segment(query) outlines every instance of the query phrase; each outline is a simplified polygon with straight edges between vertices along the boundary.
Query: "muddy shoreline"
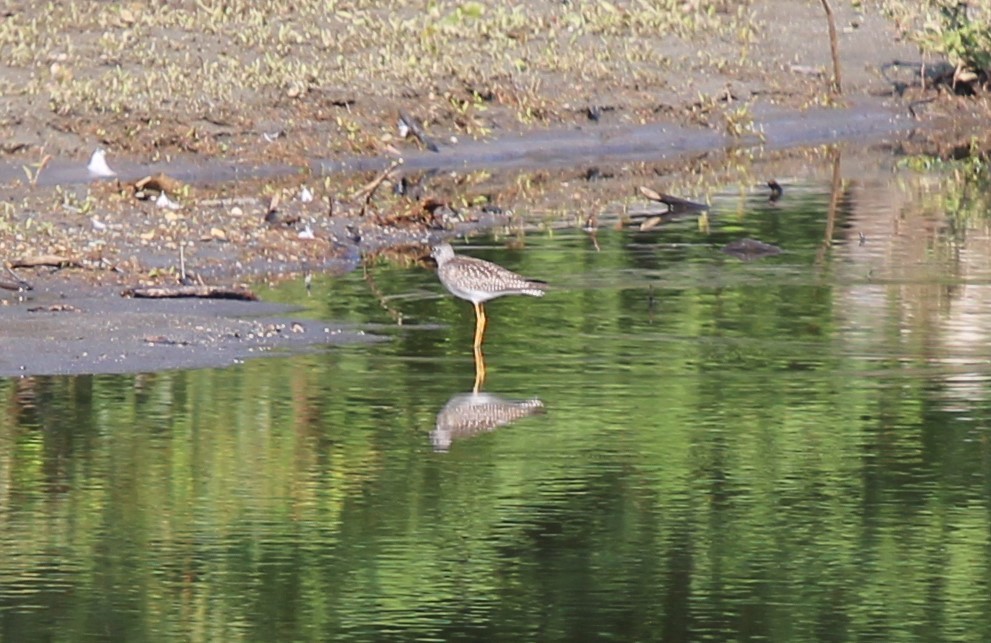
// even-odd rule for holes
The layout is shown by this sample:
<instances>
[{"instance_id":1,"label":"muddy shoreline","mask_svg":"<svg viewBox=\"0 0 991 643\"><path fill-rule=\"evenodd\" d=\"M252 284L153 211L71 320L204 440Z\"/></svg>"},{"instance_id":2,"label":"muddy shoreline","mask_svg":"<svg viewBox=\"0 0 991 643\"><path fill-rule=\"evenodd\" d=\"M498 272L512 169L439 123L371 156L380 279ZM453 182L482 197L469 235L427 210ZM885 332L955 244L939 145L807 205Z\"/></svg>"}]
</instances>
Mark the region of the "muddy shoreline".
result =
<instances>
[{"instance_id":1,"label":"muddy shoreline","mask_svg":"<svg viewBox=\"0 0 991 643\"><path fill-rule=\"evenodd\" d=\"M94 94L114 64L123 82L146 63L126 47L108 59L106 42L153 34L163 21L197 42L200 28L170 23L179 16L142 14L138 2L122 8L100 7L89 23L63 23L61 36L76 43L77 59L60 50L12 56L0 79L15 83L40 62L47 66L48 82L11 95L11 117L1 120L0 184L8 187L0 243L7 265L44 256L62 259L73 267L16 268L16 275L34 288L23 292L0 291L0 322L3 326L0 376L134 372L229 365L253 356L375 340L372 332L294 317L292 309L265 303L186 300L145 301L120 297L127 287L175 284L181 276L216 285L276 281L307 273L341 274L396 248L421 249L442 238L484 231L623 224L630 209L646 207L635 195L642 184L700 200L725 183L757 183L770 177L801 176L830 145L849 148L856 156L869 148L937 150L973 134L971 124L987 117L986 101L926 93L918 86L917 65L898 63L920 57L875 10L838 7L846 93L839 97L828 94L828 52L818 9L781 0L762 0L740 12L681 27L679 35L657 36L651 18L630 14L627 26L619 29L596 7L581 15L582 25L600 25L599 40L618 48L633 35L650 41L650 53L632 54L631 63L604 62L598 72L539 58L527 37L545 38L544 48L574 37L571 8L541 8L546 34L514 31L507 47L529 57L531 66L504 73L482 71L469 89L459 73L431 77L422 88L368 62L378 92L362 92L369 78L360 76L330 91L316 72L273 93L262 84L211 111L193 101L138 109L126 102L157 91L151 85L106 105ZM166 202L140 196L134 182L160 172L177 181ZM402 111L420 118L437 151L396 133L396 115ZM117 176L96 179L86 168L90 152L108 146L107 160ZM479 30L456 10L448 38ZM319 27L344 36L353 24L329 17ZM297 43L299 61L309 54L317 70L326 54ZM30 6L8 16L7 26L30 19ZM466 70L489 54L464 51ZM608 60L608 53L588 39L586 53ZM792 18L788 31L773 28L782 11ZM930 96L937 100L911 115L909 105ZM393 173L369 192L379 172L394 165ZM297 19L313 9L304 2Z\"/></svg>"},{"instance_id":2,"label":"muddy shoreline","mask_svg":"<svg viewBox=\"0 0 991 643\"><path fill-rule=\"evenodd\" d=\"M106 374L132 373L179 369L231 366L252 358L287 355L321 346L371 343L383 339L351 326L317 321L293 316L293 309L271 303L212 300L130 300L96 289L69 296L45 292L22 304L0 307L0 323L4 330L4 348L0 361L0 376Z\"/></svg>"},{"instance_id":3,"label":"muddy shoreline","mask_svg":"<svg viewBox=\"0 0 991 643\"><path fill-rule=\"evenodd\" d=\"M286 354L320 347L382 341L374 332L293 316L293 308L269 303L195 299L139 300L120 296L125 285L148 282L141 274L100 271L94 283L92 271L73 269L17 271L35 287L32 291L1 294L0 323L4 329L0 376L108 374L226 366L255 357ZM202 278L213 284L233 284L244 280L281 279L305 272L342 274L358 267L364 255L402 247L423 247L441 239L507 225L513 218L510 212L495 210L442 227L377 225L359 217L320 217L314 240L299 240L295 227L276 231L287 245L307 244L314 258L262 260L251 257L250 246L230 243L188 253L186 261ZM726 139L659 124L610 133L608 143L598 146L599 132L542 133L522 145L518 140L467 146L430 155L411 154L409 166L419 171L435 166L470 171L504 162L515 171L522 165L538 168L559 165L566 174L581 171L566 160L584 154L582 165L616 169L626 163L668 164L672 168L699 154L724 153ZM775 148L800 150L815 144L873 143L879 145L919 125L874 104L857 110L786 114L765 123L770 134L761 150ZM170 248L141 248L141 265L175 266L175 256ZM350 162L367 168L388 163L388 159L339 160L327 173L347 173ZM142 175L148 168L124 171L121 178ZM597 213L604 223L611 222L607 207ZM750 166L757 173L765 163L758 161ZM619 191L629 193L624 180ZM361 230L361 238L354 238L353 230ZM617 223L622 215L613 211Z\"/></svg>"}]
</instances>

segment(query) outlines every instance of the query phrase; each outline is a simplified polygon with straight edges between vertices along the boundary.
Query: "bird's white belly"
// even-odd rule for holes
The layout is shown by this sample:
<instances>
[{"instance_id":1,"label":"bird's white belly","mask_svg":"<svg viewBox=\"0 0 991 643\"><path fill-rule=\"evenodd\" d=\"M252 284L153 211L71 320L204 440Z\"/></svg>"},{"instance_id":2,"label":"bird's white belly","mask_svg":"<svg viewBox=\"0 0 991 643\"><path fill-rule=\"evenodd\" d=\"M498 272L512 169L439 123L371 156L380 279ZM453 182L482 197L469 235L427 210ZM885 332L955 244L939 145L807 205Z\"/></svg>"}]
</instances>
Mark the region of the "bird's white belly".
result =
<instances>
[{"instance_id":1,"label":"bird's white belly","mask_svg":"<svg viewBox=\"0 0 991 643\"><path fill-rule=\"evenodd\" d=\"M473 303L481 303L492 299L503 294L499 292L484 292L465 290L458 285L449 281L445 280L444 284L451 293L460 298L471 301Z\"/></svg>"}]
</instances>

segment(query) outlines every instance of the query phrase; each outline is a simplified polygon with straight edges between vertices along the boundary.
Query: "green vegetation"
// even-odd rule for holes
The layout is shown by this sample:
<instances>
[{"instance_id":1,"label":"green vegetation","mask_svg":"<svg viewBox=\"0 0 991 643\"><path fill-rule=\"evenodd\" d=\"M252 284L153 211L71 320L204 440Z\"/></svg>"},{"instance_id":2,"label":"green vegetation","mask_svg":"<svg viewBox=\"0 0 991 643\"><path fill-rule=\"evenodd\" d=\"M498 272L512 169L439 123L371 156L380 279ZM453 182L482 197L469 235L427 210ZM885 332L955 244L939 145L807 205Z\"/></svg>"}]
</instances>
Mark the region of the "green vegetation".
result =
<instances>
[{"instance_id":1,"label":"green vegetation","mask_svg":"<svg viewBox=\"0 0 991 643\"><path fill-rule=\"evenodd\" d=\"M987 82L991 76L991 0L971 0L967 3L956 0L927 0L920 2L897 0L888 0L885 4L887 10L902 27L906 37L916 42L924 52L947 58L954 67L951 83L955 86L959 84L974 87Z\"/></svg>"},{"instance_id":2,"label":"green vegetation","mask_svg":"<svg viewBox=\"0 0 991 643\"><path fill-rule=\"evenodd\" d=\"M919 208L935 216L945 216L952 227L955 236L962 240L970 230L984 235L983 228L991 219L991 156L988 150L983 148L981 143L975 136L968 149L955 149L956 158L929 154L906 157L899 164L899 168L910 175L907 181L912 182L918 180L914 173L923 173L938 180L941 189L926 191L919 196Z\"/></svg>"}]
</instances>

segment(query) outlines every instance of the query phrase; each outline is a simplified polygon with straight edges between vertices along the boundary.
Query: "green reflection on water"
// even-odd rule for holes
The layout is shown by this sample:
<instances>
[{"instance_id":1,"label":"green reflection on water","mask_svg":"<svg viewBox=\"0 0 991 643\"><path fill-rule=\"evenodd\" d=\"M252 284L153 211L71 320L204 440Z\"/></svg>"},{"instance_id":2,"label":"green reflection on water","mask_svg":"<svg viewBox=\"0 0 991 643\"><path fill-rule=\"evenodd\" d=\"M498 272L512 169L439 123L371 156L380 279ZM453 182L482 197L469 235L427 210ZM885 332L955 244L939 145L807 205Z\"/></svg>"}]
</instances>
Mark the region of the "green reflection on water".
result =
<instances>
[{"instance_id":1,"label":"green reflection on water","mask_svg":"<svg viewBox=\"0 0 991 643\"><path fill-rule=\"evenodd\" d=\"M447 400L472 388L472 307L445 295L426 269L375 265L375 281L408 323L396 328L359 274L317 280L310 300L295 284L270 295L306 305L305 315L381 324L388 344L250 362L235 368L122 377L38 378L0 382L0 637L4 640L335 640L339 639L674 640L991 640L991 506L989 368L983 349L991 308L984 265L949 260L960 237L888 235L848 197L840 229L823 256L822 222L828 195L812 190L786 204L746 203L747 217L716 220L708 238L689 223L646 234L601 231L598 254L584 236L533 237L524 251L483 244L468 251L554 284L545 299L507 298L490 304L486 390L506 398L542 400L547 413L451 442L449 452L435 452L429 436ZM748 234L781 244L788 252L759 262L740 262L716 251L723 242Z\"/></svg>"}]
</instances>

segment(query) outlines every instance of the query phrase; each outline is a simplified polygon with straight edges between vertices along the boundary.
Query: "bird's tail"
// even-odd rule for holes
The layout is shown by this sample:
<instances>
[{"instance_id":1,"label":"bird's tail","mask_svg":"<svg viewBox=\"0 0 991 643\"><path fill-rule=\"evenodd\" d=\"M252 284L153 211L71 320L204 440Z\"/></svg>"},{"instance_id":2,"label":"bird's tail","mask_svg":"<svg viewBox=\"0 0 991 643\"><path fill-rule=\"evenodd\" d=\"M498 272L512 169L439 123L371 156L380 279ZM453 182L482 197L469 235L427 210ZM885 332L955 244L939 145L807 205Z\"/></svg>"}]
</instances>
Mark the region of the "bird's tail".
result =
<instances>
[{"instance_id":1,"label":"bird's tail","mask_svg":"<svg viewBox=\"0 0 991 643\"><path fill-rule=\"evenodd\" d=\"M524 294L536 297L543 297L549 288L549 284L546 282L538 280L527 280L526 289L522 290Z\"/></svg>"}]
</instances>

